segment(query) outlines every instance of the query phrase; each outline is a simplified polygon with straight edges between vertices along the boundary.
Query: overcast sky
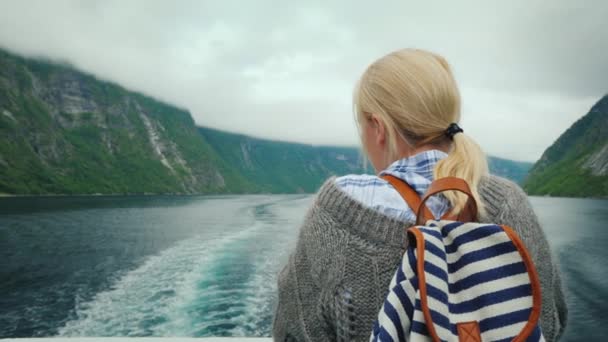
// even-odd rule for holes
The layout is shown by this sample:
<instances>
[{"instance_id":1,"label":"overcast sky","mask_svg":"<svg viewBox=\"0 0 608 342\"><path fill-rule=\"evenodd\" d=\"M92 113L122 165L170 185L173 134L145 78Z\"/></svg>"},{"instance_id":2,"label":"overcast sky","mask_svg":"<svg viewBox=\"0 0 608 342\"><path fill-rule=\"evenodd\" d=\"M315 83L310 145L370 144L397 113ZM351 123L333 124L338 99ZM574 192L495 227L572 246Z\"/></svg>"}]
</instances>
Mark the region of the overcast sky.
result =
<instances>
[{"instance_id":1,"label":"overcast sky","mask_svg":"<svg viewBox=\"0 0 608 342\"><path fill-rule=\"evenodd\" d=\"M608 91L608 1L484 1L288 1L226 0L204 1L154 1L150 0L50 1L0 0L0 46L22 54L48 57L68 61L80 69L190 110L196 122L201 125L268 138L316 144L358 145L358 139L353 119L351 100L354 84L367 65L388 52L405 47L430 49L445 56L453 67L463 95L463 129L480 143L489 155L534 162L556 138Z\"/></svg>"}]
</instances>

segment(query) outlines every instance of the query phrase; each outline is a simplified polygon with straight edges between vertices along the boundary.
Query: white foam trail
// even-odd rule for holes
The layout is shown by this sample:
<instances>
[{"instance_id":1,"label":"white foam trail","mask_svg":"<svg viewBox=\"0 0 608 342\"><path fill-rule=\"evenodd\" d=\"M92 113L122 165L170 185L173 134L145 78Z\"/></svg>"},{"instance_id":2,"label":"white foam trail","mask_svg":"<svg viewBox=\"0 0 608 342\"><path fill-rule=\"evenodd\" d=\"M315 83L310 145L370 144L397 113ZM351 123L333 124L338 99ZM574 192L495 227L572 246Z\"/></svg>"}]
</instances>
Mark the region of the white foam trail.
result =
<instances>
[{"instance_id":1,"label":"white foam trail","mask_svg":"<svg viewBox=\"0 0 608 342\"><path fill-rule=\"evenodd\" d=\"M282 217L270 221L254 216L255 221L245 229L209 240L204 236L198 236L180 242L157 255L149 257L140 267L125 274L108 290L96 294L91 301L78 304L76 311L77 318L66 323L59 331L59 336L199 336L206 326L230 322L238 326L227 333L236 336L268 334L269 327L262 321L271 311L276 292L276 277L277 263L283 261L276 254L284 254L295 234L285 234L288 225ZM216 260L226 253L230 253L229 247L270 232L279 249L266 248L250 262L255 272L248 283L229 290L211 286L202 290L197 286L201 281L212 276L209 272ZM243 314L228 319L222 318L219 312L209 313L209 322L193 321L189 306L204 296L208 302L230 301L236 294L243 298L243 308L229 308L235 312L243 309ZM284 199L272 196L273 202L279 207ZM301 207L299 215L295 215L297 222L304 215ZM250 214L255 214L255 208L250 208ZM283 234L273 232L282 230Z\"/></svg>"},{"instance_id":2,"label":"white foam trail","mask_svg":"<svg viewBox=\"0 0 608 342\"><path fill-rule=\"evenodd\" d=\"M59 330L59 335L76 336L138 336L155 334L141 323L154 319L167 320L167 309L174 307L178 299L193 281L196 268L205 263L215 248L233 237L232 236L216 241L205 241L200 237L183 241L157 255L149 257L142 266L126 274L108 290L95 295L92 301L80 304L76 311L78 319L66 323L64 327Z\"/></svg>"}]
</instances>

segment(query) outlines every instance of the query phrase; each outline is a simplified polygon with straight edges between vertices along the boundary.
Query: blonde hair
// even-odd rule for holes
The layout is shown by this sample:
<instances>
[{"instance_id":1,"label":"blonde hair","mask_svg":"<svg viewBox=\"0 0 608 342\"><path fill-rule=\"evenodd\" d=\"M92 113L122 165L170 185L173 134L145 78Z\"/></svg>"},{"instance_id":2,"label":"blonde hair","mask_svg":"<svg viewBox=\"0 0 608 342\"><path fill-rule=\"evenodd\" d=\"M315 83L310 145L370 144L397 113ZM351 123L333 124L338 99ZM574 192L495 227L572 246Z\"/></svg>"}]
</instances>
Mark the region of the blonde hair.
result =
<instances>
[{"instance_id":1,"label":"blonde hair","mask_svg":"<svg viewBox=\"0 0 608 342\"><path fill-rule=\"evenodd\" d=\"M381 58L369 66L360 79L355 89L353 103L359 125L372 114L376 115L386 128L388 153L391 160L398 160L396 140L400 138L413 148L424 146L451 146L448 156L437 163L434 170L435 179L451 176L462 178L467 181L478 204L480 214L484 212L484 207L479 197L478 186L480 179L488 173L487 161L479 145L463 133L455 134L452 141L445 133L450 123L459 123L461 103L457 85L447 61L439 55L426 51L414 49L406 49L393 52ZM451 205L453 214L460 213L466 201L466 196L453 192L444 192Z\"/></svg>"}]
</instances>

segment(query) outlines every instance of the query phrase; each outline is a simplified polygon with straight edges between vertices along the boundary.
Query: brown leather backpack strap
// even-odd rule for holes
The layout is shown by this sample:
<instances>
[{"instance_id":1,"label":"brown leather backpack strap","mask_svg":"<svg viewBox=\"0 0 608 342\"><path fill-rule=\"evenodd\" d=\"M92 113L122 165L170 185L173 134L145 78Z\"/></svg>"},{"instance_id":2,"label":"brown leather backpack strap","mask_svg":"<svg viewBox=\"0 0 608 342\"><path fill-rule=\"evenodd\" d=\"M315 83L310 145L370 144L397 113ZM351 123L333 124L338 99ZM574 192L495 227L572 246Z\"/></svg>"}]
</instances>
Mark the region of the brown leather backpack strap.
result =
<instances>
[{"instance_id":1,"label":"brown leather backpack strap","mask_svg":"<svg viewBox=\"0 0 608 342\"><path fill-rule=\"evenodd\" d=\"M459 191L467 195L468 199L462 211L458 215L457 217L449 216L449 214L444 215L443 219L448 219L457 220L463 222L474 222L478 219L477 214L478 216L477 204L466 181L460 178L452 177L445 177L434 181L421 201L421 206L432 196L445 191ZM423 218L425 220L433 219L432 215L428 215L424 213L419 212L417 218L416 224L421 224Z\"/></svg>"},{"instance_id":2,"label":"brown leather backpack strap","mask_svg":"<svg viewBox=\"0 0 608 342\"><path fill-rule=\"evenodd\" d=\"M408 184L404 181L394 176L390 175L384 175L380 177L388 182L395 188L405 201L412 210L417 217L419 213L421 208L425 216L434 217L430 211L426 205L422 205L421 199L416 191Z\"/></svg>"}]
</instances>

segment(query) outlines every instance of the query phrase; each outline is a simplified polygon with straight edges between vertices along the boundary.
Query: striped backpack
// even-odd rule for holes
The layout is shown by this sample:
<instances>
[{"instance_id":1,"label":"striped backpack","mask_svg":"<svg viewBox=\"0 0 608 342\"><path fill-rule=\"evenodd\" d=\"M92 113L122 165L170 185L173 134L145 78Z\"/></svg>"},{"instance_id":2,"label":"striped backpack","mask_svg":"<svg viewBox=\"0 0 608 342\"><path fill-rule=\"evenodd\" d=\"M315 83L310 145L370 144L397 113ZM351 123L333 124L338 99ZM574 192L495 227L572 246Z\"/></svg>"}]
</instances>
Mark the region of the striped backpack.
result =
<instances>
[{"instance_id":1,"label":"striped backpack","mask_svg":"<svg viewBox=\"0 0 608 342\"><path fill-rule=\"evenodd\" d=\"M521 240L511 228L501 225L477 223L477 205L466 182L462 179L450 177L440 179L433 182L422 200L408 184L393 176L386 175L382 177L394 186L417 216L416 226L407 229L409 245L389 286L389 291L373 328L369 341L544 341L538 322L541 306L541 297L539 279L532 261ZM465 207L457 217L444 216L438 221L434 220L431 212L424 204L429 197L444 191L463 191L468 197Z\"/></svg>"}]
</instances>

